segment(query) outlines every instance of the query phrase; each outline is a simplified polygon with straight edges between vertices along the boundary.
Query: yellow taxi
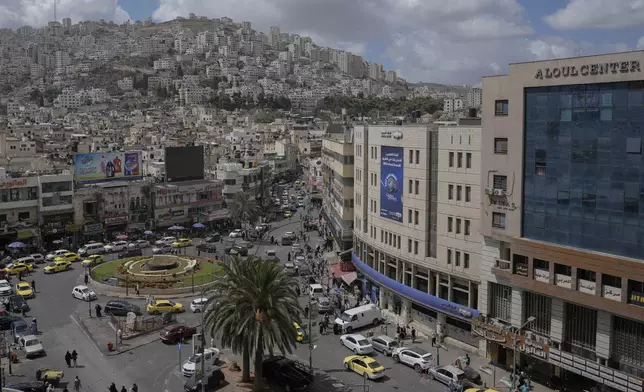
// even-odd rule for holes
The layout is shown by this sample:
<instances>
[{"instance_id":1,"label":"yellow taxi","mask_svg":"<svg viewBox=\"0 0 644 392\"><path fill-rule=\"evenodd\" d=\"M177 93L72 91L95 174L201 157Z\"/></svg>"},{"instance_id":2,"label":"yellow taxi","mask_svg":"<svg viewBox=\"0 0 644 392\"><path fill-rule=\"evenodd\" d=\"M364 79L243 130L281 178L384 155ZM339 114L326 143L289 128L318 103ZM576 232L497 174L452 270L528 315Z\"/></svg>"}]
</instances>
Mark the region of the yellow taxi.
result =
<instances>
[{"instance_id":1,"label":"yellow taxi","mask_svg":"<svg viewBox=\"0 0 644 392\"><path fill-rule=\"evenodd\" d=\"M353 371L364 377L366 374L366 377L372 380L378 379L384 376L385 367L373 358L368 356L353 355L351 356L347 356L344 360L344 365L345 369Z\"/></svg>"},{"instance_id":2,"label":"yellow taxi","mask_svg":"<svg viewBox=\"0 0 644 392\"><path fill-rule=\"evenodd\" d=\"M465 392L500 392L494 389L488 389L472 388L468 388L470 389L466 389Z\"/></svg>"},{"instance_id":3,"label":"yellow taxi","mask_svg":"<svg viewBox=\"0 0 644 392\"><path fill-rule=\"evenodd\" d=\"M72 262L79 261L81 257L80 256L79 254L72 252L68 252L64 254L55 258L55 261L67 261Z\"/></svg>"},{"instance_id":4,"label":"yellow taxi","mask_svg":"<svg viewBox=\"0 0 644 392\"><path fill-rule=\"evenodd\" d=\"M104 256L97 254L92 254L94 255L90 255L85 259L82 262L83 267L92 267L97 265L103 262L104 260Z\"/></svg>"},{"instance_id":5,"label":"yellow taxi","mask_svg":"<svg viewBox=\"0 0 644 392\"><path fill-rule=\"evenodd\" d=\"M187 247L191 245L192 244L192 240L188 238L179 238L178 240L172 243L172 246L175 247Z\"/></svg>"},{"instance_id":6,"label":"yellow taxi","mask_svg":"<svg viewBox=\"0 0 644 392\"><path fill-rule=\"evenodd\" d=\"M66 270L70 269L71 265L71 261L55 261L55 262L49 265L44 268L44 272L45 274L49 274L66 271Z\"/></svg>"},{"instance_id":7,"label":"yellow taxi","mask_svg":"<svg viewBox=\"0 0 644 392\"><path fill-rule=\"evenodd\" d=\"M14 275L19 273L20 272L30 272L33 270L33 266L31 264L27 264L23 262L18 262L10 264L5 268L6 273L10 275Z\"/></svg>"},{"instance_id":8,"label":"yellow taxi","mask_svg":"<svg viewBox=\"0 0 644 392\"><path fill-rule=\"evenodd\" d=\"M147 305L147 311L149 314L172 313L178 313L184 311L183 305L180 303L176 303L172 301L159 299L154 302Z\"/></svg>"},{"instance_id":9,"label":"yellow taxi","mask_svg":"<svg viewBox=\"0 0 644 392\"><path fill-rule=\"evenodd\" d=\"M297 322L293 322L293 325L297 333L297 339L296 337L297 342L302 342L304 341L305 333L304 331Z\"/></svg>"},{"instance_id":10,"label":"yellow taxi","mask_svg":"<svg viewBox=\"0 0 644 392\"><path fill-rule=\"evenodd\" d=\"M26 282L18 282L20 283L16 284L15 290L16 294L20 295L25 298L33 298L35 295L30 283Z\"/></svg>"},{"instance_id":11,"label":"yellow taxi","mask_svg":"<svg viewBox=\"0 0 644 392\"><path fill-rule=\"evenodd\" d=\"M291 217L294 214L289 210L288 210L284 212L284 217L287 218Z\"/></svg>"}]
</instances>

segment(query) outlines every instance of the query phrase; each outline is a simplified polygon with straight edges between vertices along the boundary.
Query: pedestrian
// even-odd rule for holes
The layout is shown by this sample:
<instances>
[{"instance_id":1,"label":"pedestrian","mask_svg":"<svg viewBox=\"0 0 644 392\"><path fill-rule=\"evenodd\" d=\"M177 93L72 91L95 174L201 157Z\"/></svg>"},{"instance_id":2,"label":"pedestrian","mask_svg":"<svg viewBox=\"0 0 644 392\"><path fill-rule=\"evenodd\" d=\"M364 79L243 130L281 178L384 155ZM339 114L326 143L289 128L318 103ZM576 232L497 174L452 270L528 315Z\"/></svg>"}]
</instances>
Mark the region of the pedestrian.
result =
<instances>
[{"instance_id":1,"label":"pedestrian","mask_svg":"<svg viewBox=\"0 0 644 392\"><path fill-rule=\"evenodd\" d=\"M304 313L307 318L309 314L309 308L307 304L304 309Z\"/></svg>"},{"instance_id":2,"label":"pedestrian","mask_svg":"<svg viewBox=\"0 0 644 392\"><path fill-rule=\"evenodd\" d=\"M448 384L449 390L451 392L455 392L456 386L455 388L455 384L453 380L454 379L450 379L449 386Z\"/></svg>"},{"instance_id":3,"label":"pedestrian","mask_svg":"<svg viewBox=\"0 0 644 392\"><path fill-rule=\"evenodd\" d=\"M35 280L32 279L31 283L31 287L34 292L36 292L36 285Z\"/></svg>"},{"instance_id":4,"label":"pedestrian","mask_svg":"<svg viewBox=\"0 0 644 392\"><path fill-rule=\"evenodd\" d=\"M138 392L138 387L136 383L134 383L131 389L131 392Z\"/></svg>"},{"instance_id":5,"label":"pedestrian","mask_svg":"<svg viewBox=\"0 0 644 392\"><path fill-rule=\"evenodd\" d=\"M86 272L84 275L84 283L86 286L89 282L89 276Z\"/></svg>"},{"instance_id":6,"label":"pedestrian","mask_svg":"<svg viewBox=\"0 0 644 392\"><path fill-rule=\"evenodd\" d=\"M109 392L118 392L118 391L116 387L114 382L113 381L110 385L109 390L108 388Z\"/></svg>"},{"instance_id":7,"label":"pedestrian","mask_svg":"<svg viewBox=\"0 0 644 392\"><path fill-rule=\"evenodd\" d=\"M467 352L465 355L465 366L469 366L471 362L471 358L469 356Z\"/></svg>"},{"instance_id":8,"label":"pedestrian","mask_svg":"<svg viewBox=\"0 0 644 392\"><path fill-rule=\"evenodd\" d=\"M52 384L48 384L47 387L46 392L54 392L55 390Z\"/></svg>"},{"instance_id":9,"label":"pedestrian","mask_svg":"<svg viewBox=\"0 0 644 392\"><path fill-rule=\"evenodd\" d=\"M412 325L411 331L411 335L412 343L415 343L416 337L416 331L414 327Z\"/></svg>"},{"instance_id":10,"label":"pedestrian","mask_svg":"<svg viewBox=\"0 0 644 392\"><path fill-rule=\"evenodd\" d=\"M291 260L291 252L289 252L287 257L287 261L290 262Z\"/></svg>"},{"instance_id":11,"label":"pedestrian","mask_svg":"<svg viewBox=\"0 0 644 392\"><path fill-rule=\"evenodd\" d=\"M71 368L71 361L72 357L70 352L68 350L65 355L65 361L69 369L70 366Z\"/></svg>"},{"instance_id":12,"label":"pedestrian","mask_svg":"<svg viewBox=\"0 0 644 392\"><path fill-rule=\"evenodd\" d=\"M37 321L35 317L33 318L32 319L32 326L33 334L36 335L37 335L38 331L37 325Z\"/></svg>"},{"instance_id":13,"label":"pedestrian","mask_svg":"<svg viewBox=\"0 0 644 392\"><path fill-rule=\"evenodd\" d=\"M121 392L127 392L127 390L125 386L122 386Z\"/></svg>"},{"instance_id":14,"label":"pedestrian","mask_svg":"<svg viewBox=\"0 0 644 392\"><path fill-rule=\"evenodd\" d=\"M431 342L431 346L434 347L436 346L436 335L433 335L432 338Z\"/></svg>"},{"instance_id":15,"label":"pedestrian","mask_svg":"<svg viewBox=\"0 0 644 392\"><path fill-rule=\"evenodd\" d=\"M102 317L101 311L102 309L100 305L101 304L96 304L95 309L96 315L98 318Z\"/></svg>"},{"instance_id":16,"label":"pedestrian","mask_svg":"<svg viewBox=\"0 0 644 392\"><path fill-rule=\"evenodd\" d=\"M72 354L71 354L73 366L74 367L76 368L77 367L77 363L78 353L77 354L76 350L73 350Z\"/></svg>"},{"instance_id":17,"label":"pedestrian","mask_svg":"<svg viewBox=\"0 0 644 392\"><path fill-rule=\"evenodd\" d=\"M138 282L136 285L135 291L136 289L136 294L139 295L140 293L140 287Z\"/></svg>"},{"instance_id":18,"label":"pedestrian","mask_svg":"<svg viewBox=\"0 0 644 392\"><path fill-rule=\"evenodd\" d=\"M64 387L62 392L69 392L67 386Z\"/></svg>"},{"instance_id":19,"label":"pedestrian","mask_svg":"<svg viewBox=\"0 0 644 392\"><path fill-rule=\"evenodd\" d=\"M119 328L117 332L118 342L119 346L122 345L122 330L120 329Z\"/></svg>"},{"instance_id":20,"label":"pedestrian","mask_svg":"<svg viewBox=\"0 0 644 392\"><path fill-rule=\"evenodd\" d=\"M296 285L295 289L296 291L297 296L299 297L301 294L300 288L299 285ZM297 271L296 272L297 274Z\"/></svg>"},{"instance_id":21,"label":"pedestrian","mask_svg":"<svg viewBox=\"0 0 644 392\"><path fill-rule=\"evenodd\" d=\"M76 376L73 383L74 387L74 390L77 392L79 392L81 387L81 381L78 376Z\"/></svg>"}]
</instances>

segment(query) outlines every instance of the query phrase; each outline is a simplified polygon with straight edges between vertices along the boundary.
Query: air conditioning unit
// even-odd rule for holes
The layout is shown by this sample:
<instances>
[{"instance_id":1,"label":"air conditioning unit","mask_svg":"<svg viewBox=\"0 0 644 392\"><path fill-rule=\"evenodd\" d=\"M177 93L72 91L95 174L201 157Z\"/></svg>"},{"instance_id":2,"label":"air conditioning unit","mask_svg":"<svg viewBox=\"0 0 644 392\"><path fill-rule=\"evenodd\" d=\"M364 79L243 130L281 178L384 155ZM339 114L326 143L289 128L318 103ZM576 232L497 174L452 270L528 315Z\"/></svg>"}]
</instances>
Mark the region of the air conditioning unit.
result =
<instances>
[{"instance_id":1,"label":"air conditioning unit","mask_svg":"<svg viewBox=\"0 0 644 392\"><path fill-rule=\"evenodd\" d=\"M485 194L490 195L494 194L494 190L491 188L485 188Z\"/></svg>"},{"instance_id":2,"label":"air conditioning unit","mask_svg":"<svg viewBox=\"0 0 644 392\"><path fill-rule=\"evenodd\" d=\"M494 195L497 196L504 196L505 192L503 189L494 189L493 192Z\"/></svg>"}]
</instances>

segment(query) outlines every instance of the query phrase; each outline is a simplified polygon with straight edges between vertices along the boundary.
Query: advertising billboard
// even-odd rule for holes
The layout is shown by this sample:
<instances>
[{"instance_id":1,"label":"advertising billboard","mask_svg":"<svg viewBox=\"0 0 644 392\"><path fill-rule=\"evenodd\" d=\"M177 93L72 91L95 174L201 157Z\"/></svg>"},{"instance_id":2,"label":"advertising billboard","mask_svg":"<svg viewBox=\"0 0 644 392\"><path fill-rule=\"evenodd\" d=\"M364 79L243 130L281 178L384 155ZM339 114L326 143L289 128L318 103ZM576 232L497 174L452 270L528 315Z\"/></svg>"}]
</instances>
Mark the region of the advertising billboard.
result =
<instances>
[{"instance_id":1,"label":"advertising billboard","mask_svg":"<svg viewBox=\"0 0 644 392\"><path fill-rule=\"evenodd\" d=\"M167 180L169 182L175 182L201 180L205 178L204 151L204 146L185 146L183 147L169 147L165 149L165 165Z\"/></svg>"},{"instance_id":2,"label":"advertising billboard","mask_svg":"<svg viewBox=\"0 0 644 392\"><path fill-rule=\"evenodd\" d=\"M142 169L142 151L129 151L127 152L110 152L98 153L76 154L74 158L74 165L75 181L80 184L87 184L111 181L135 180L139 179L143 176Z\"/></svg>"},{"instance_id":3,"label":"advertising billboard","mask_svg":"<svg viewBox=\"0 0 644 392\"><path fill-rule=\"evenodd\" d=\"M402 204L403 186L403 164L404 154L402 147L381 146L381 168L380 201L381 207L379 216L400 222L403 222L403 208Z\"/></svg>"}]
</instances>

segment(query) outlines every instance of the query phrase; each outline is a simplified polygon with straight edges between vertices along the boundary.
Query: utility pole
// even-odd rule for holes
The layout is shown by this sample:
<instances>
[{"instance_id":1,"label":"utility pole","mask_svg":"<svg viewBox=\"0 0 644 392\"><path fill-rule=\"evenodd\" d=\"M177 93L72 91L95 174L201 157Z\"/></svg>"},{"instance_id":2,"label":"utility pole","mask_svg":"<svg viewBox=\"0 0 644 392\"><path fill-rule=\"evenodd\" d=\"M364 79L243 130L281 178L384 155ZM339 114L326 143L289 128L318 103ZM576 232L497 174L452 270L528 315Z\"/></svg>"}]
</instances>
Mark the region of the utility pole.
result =
<instances>
[{"instance_id":1,"label":"utility pole","mask_svg":"<svg viewBox=\"0 0 644 392\"><path fill-rule=\"evenodd\" d=\"M308 315L307 313L308 320L308 329L309 351L309 366L311 374L312 376L313 374L313 366L312 361L313 363L312 354L313 351L312 332L311 307L312 303L312 299L311 290L309 290L308 307Z\"/></svg>"},{"instance_id":2,"label":"utility pole","mask_svg":"<svg viewBox=\"0 0 644 392\"><path fill-rule=\"evenodd\" d=\"M201 379L202 389L205 384L205 347L206 341L205 334L204 317L203 315L205 310L203 304L200 311L201 321L202 336L201 355ZM203 299L205 294L203 285L202 284L201 293L201 298Z\"/></svg>"}]
</instances>

